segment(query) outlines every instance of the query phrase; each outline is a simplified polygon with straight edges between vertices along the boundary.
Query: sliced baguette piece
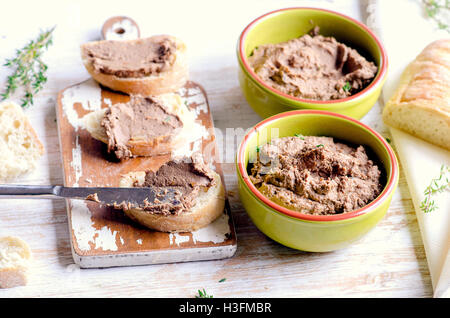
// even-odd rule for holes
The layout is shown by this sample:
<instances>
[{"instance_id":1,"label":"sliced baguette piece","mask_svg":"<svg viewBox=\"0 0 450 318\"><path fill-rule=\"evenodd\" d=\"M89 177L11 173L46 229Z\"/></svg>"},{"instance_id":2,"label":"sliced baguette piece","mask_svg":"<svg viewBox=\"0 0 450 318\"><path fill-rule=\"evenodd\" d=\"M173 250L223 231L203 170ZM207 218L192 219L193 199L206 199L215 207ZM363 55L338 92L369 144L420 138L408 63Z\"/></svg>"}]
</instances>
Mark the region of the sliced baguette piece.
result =
<instances>
[{"instance_id":1,"label":"sliced baguette piece","mask_svg":"<svg viewBox=\"0 0 450 318\"><path fill-rule=\"evenodd\" d=\"M388 125L392 127L397 128L436 145L450 150L450 39L442 39L434 42L428 45L405 70L402 75L398 86L394 94L387 103L383 111L383 121Z\"/></svg>"},{"instance_id":2,"label":"sliced baguette piece","mask_svg":"<svg viewBox=\"0 0 450 318\"><path fill-rule=\"evenodd\" d=\"M177 149L190 140L188 137L193 129L195 122L195 116L187 107L180 96L174 92L157 96L152 96L152 98L159 100L162 104L166 106L168 111L172 114L176 115L181 119L183 126L174 138L168 140L163 135L151 140L145 140L141 138L130 140L128 145L133 156L156 156L170 153L173 149ZM93 138L108 144L108 137L105 128L100 124L105 115L106 108L88 114L83 117L83 120L86 128Z\"/></svg>"},{"instance_id":3,"label":"sliced baguette piece","mask_svg":"<svg viewBox=\"0 0 450 318\"><path fill-rule=\"evenodd\" d=\"M202 189L199 194L193 207L190 211L185 211L177 215L167 215L153 214L140 209L132 208L123 212L133 220L151 229L162 232L189 232L197 230L208 225L219 217L224 212L225 198L225 192L220 175L213 171L214 178L216 182L215 185L207 189ZM131 172L122 176L119 187L127 187L142 186L145 180L146 173L143 170L138 172Z\"/></svg>"},{"instance_id":4,"label":"sliced baguette piece","mask_svg":"<svg viewBox=\"0 0 450 318\"><path fill-rule=\"evenodd\" d=\"M0 182L8 181L18 177L35 169L39 159L44 154L44 148L36 133L22 109L19 105L11 101L3 101L0 105Z\"/></svg>"},{"instance_id":5,"label":"sliced baguette piece","mask_svg":"<svg viewBox=\"0 0 450 318\"><path fill-rule=\"evenodd\" d=\"M182 41L172 36L166 36L177 45L174 54L174 60L169 68L165 69L159 73L141 77L121 77L114 75L108 74L95 70L88 53L89 48L106 42L109 40L90 42L81 45L81 53L82 61L86 69L95 80L104 86L116 91L123 92L127 94L136 94L145 96L162 94L176 91L185 85L188 79L188 66L186 44ZM158 40L162 36L154 36L149 38L115 41L122 45L126 45L130 46L143 41L153 41ZM127 59L126 55L121 59Z\"/></svg>"},{"instance_id":6,"label":"sliced baguette piece","mask_svg":"<svg viewBox=\"0 0 450 318\"><path fill-rule=\"evenodd\" d=\"M10 236L0 237L0 288L9 288L26 285L28 280L27 273L31 256L31 252L26 242L25 242L19 238Z\"/></svg>"}]
</instances>

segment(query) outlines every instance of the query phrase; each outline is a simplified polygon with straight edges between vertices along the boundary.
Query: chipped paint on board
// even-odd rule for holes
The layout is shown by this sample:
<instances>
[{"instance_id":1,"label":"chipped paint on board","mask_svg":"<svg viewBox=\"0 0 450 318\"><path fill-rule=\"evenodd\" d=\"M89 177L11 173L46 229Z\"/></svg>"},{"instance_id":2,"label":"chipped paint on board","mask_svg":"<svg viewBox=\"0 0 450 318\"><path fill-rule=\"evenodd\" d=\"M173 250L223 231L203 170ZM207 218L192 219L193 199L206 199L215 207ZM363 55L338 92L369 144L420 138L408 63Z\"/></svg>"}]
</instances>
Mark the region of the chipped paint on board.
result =
<instances>
[{"instance_id":1,"label":"chipped paint on board","mask_svg":"<svg viewBox=\"0 0 450 318\"><path fill-rule=\"evenodd\" d=\"M174 158L189 157L196 153L201 151L202 147L203 139L206 139L208 136L208 132L204 126L197 122L194 122L193 128L190 132L190 138L182 145L176 149L172 150L171 156Z\"/></svg>"},{"instance_id":2,"label":"chipped paint on board","mask_svg":"<svg viewBox=\"0 0 450 318\"><path fill-rule=\"evenodd\" d=\"M199 119L200 112L208 113L208 111L206 99L202 92L199 88L186 88L182 87L177 93L181 96L187 96L182 98L185 105L194 105L194 108L191 106L189 110L195 118L193 127L189 132L190 134L187 142L177 149L172 151L172 157L177 158L187 156L185 157L189 157L196 153L201 151L202 147L203 140L209 138L209 133L208 131Z\"/></svg>"},{"instance_id":3,"label":"chipped paint on board","mask_svg":"<svg viewBox=\"0 0 450 318\"><path fill-rule=\"evenodd\" d=\"M230 233L229 221L229 217L225 212L217 219L206 227L199 229L195 231L191 232L192 236L193 243L195 244L198 242L212 242L216 244L224 242L227 238ZM190 235L181 235L178 233L170 233L169 235L170 245L176 244L178 246L183 243L190 241Z\"/></svg>"},{"instance_id":4,"label":"chipped paint on board","mask_svg":"<svg viewBox=\"0 0 450 318\"><path fill-rule=\"evenodd\" d=\"M91 245L93 245L95 249L100 249L113 251L117 251L118 249L116 242L117 231L111 231L108 227L104 226L99 230L94 227L94 223L92 220L92 215L85 201L81 200L70 200L71 212L71 222L78 248L83 251L87 251L91 250Z\"/></svg>"},{"instance_id":5,"label":"chipped paint on board","mask_svg":"<svg viewBox=\"0 0 450 318\"><path fill-rule=\"evenodd\" d=\"M71 210L71 216L72 226L77 243L79 249L83 251L91 250L91 244L95 249L99 249L115 251L117 250L116 238L117 232L105 226L98 230L93 225L94 223L91 218L91 213L85 202L81 200L70 200ZM63 112L70 124L74 127L75 131L85 128L83 118L80 118L75 108L75 104L80 104L83 109L89 111L95 111L101 109L102 103L101 90L98 84L92 79L71 87L65 90L61 99ZM73 184L74 188L79 186L79 181L83 173L82 168L82 152L78 134L75 138L75 146L72 150L72 160L70 164L74 171L75 180Z\"/></svg>"},{"instance_id":6,"label":"chipped paint on board","mask_svg":"<svg viewBox=\"0 0 450 318\"><path fill-rule=\"evenodd\" d=\"M96 231L97 236L94 238L95 248L95 249L99 249L100 248L104 250L118 251L118 247L116 243L116 239L117 231L111 231L110 227L104 226L101 229Z\"/></svg>"},{"instance_id":7,"label":"chipped paint on board","mask_svg":"<svg viewBox=\"0 0 450 318\"><path fill-rule=\"evenodd\" d=\"M79 181L82 175L82 155L81 148L79 142L79 137L77 134L75 141L75 146L72 150L72 161L70 165L74 169L75 177L75 181L73 185L73 187L78 187L79 185Z\"/></svg>"},{"instance_id":8,"label":"chipped paint on board","mask_svg":"<svg viewBox=\"0 0 450 318\"><path fill-rule=\"evenodd\" d=\"M194 244L198 242L206 242L221 243L225 241L230 233L229 220L229 216L225 213L209 225L196 231L192 232L192 236Z\"/></svg>"},{"instance_id":9,"label":"chipped paint on board","mask_svg":"<svg viewBox=\"0 0 450 318\"><path fill-rule=\"evenodd\" d=\"M200 115L201 112L208 113L208 108L206 99L203 93L200 88L196 87L192 88L186 88L182 87L178 92L181 96L186 96L185 98L188 105L195 105L195 109L193 110L197 116Z\"/></svg>"},{"instance_id":10,"label":"chipped paint on board","mask_svg":"<svg viewBox=\"0 0 450 318\"><path fill-rule=\"evenodd\" d=\"M102 103L101 90L97 82L91 79L80 84L70 87L64 91L63 95L61 99L64 115L76 131L80 128L85 128L84 120L78 116L78 114L74 107L75 104L79 103L83 109L93 111L101 109Z\"/></svg>"},{"instance_id":11,"label":"chipped paint on board","mask_svg":"<svg viewBox=\"0 0 450 318\"><path fill-rule=\"evenodd\" d=\"M107 98L104 98L103 101L107 106L108 104L108 107L111 107L112 106L112 102L111 99Z\"/></svg>"},{"instance_id":12,"label":"chipped paint on board","mask_svg":"<svg viewBox=\"0 0 450 318\"><path fill-rule=\"evenodd\" d=\"M170 233L169 235L170 245L175 244L179 246L181 244L185 242L189 242L190 238L188 235L181 235L178 233Z\"/></svg>"}]
</instances>

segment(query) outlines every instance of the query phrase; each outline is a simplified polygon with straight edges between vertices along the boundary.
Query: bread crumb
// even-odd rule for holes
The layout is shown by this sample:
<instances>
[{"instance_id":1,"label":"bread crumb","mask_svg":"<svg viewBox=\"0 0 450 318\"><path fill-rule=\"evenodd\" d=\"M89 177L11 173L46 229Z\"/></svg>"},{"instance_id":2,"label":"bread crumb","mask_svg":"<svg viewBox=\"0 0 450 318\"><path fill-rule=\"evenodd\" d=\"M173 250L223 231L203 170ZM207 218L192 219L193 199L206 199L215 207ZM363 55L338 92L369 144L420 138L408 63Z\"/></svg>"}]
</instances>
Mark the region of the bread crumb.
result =
<instances>
[{"instance_id":1,"label":"bread crumb","mask_svg":"<svg viewBox=\"0 0 450 318\"><path fill-rule=\"evenodd\" d=\"M0 102L0 182L16 178L35 169L39 158L43 155L44 149L42 144L38 138L28 119L19 105L10 101Z\"/></svg>"},{"instance_id":2,"label":"bread crumb","mask_svg":"<svg viewBox=\"0 0 450 318\"><path fill-rule=\"evenodd\" d=\"M28 280L27 273L31 256L31 252L26 242L17 237L7 236L5 237L0 237L0 288L9 288L26 285Z\"/></svg>"}]
</instances>

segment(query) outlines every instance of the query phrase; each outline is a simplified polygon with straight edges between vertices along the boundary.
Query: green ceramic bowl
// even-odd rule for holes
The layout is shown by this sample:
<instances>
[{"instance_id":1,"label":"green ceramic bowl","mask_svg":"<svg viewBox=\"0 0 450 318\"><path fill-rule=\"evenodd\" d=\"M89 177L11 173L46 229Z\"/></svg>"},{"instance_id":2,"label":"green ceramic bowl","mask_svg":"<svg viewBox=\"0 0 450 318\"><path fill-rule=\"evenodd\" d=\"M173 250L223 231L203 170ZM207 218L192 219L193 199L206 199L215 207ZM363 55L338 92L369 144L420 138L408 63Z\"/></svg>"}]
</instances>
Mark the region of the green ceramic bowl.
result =
<instances>
[{"instance_id":1,"label":"green ceramic bowl","mask_svg":"<svg viewBox=\"0 0 450 318\"><path fill-rule=\"evenodd\" d=\"M331 112L312 110L297 110L276 115L261 122L252 128L245 136L239 147L236 160L239 194L244 207L253 222L265 235L286 246L304 251L321 252L330 251L346 247L353 242L359 239L375 226L387 212L391 199L398 183L399 169L396 157L391 147L382 136L367 126L353 118ZM271 201L260 193L248 178L247 167L256 157L257 147L265 144L273 138L277 137L292 136L296 134L323 136L330 136L354 144L363 145L370 149L377 158L385 177L385 187L378 197L366 206L360 209L341 214L331 215L310 215L287 209Z\"/></svg>"},{"instance_id":2,"label":"green ceramic bowl","mask_svg":"<svg viewBox=\"0 0 450 318\"><path fill-rule=\"evenodd\" d=\"M255 112L264 118L286 111L301 109L314 109L331 111L360 119L370 110L377 100L386 78L387 68L387 55L381 43L367 26L345 15L327 10L312 8L287 8L268 13L256 19L245 28L238 39L237 52L239 67L239 82L246 99ZM325 36L333 36L339 41L355 49L369 60L374 62L378 67L378 73L372 82L363 90L356 94L344 99L328 101L317 101L297 98L283 93L265 84L253 71L248 63L247 58L256 47L263 44L284 42L306 34L313 28L310 21L319 26L321 34Z\"/></svg>"}]
</instances>

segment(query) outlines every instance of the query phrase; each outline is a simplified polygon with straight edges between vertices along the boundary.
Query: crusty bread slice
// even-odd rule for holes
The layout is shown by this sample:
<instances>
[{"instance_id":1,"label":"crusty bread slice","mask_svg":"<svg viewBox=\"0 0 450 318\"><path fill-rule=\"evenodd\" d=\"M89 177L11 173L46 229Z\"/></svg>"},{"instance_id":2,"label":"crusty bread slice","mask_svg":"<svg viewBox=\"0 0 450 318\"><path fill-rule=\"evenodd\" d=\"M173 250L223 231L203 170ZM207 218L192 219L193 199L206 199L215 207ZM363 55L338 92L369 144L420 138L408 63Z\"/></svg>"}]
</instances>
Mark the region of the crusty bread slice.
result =
<instances>
[{"instance_id":1,"label":"crusty bread slice","mask_svg":"<svg viewBox=\"0 0 450 318\"><path fill-rule=\"evenodd\" d=\"M179 131L176 136L167 142L165 136L161 136L151 140L146 140L139 138L129 141L130 152L135 156L155 156L169 153L174 149L176 149L188 141L189 132L192 131L195 124L195 116L187 107L180 96L175 93L169 93L156 96L151 97L157 99L165 105L170 113L178 115L184 125ZM93 138L108 144L108 138L106 134L105 128L101 126L101 122L106 112L106 108L88 114L83 117L86 128Z\"/></svg>"},{"instance_id":2,"label":"crusty bread slice","mask_svg":"<svg viewBox=\"0 0 450 318\"><path fill-rule=\"evenodd\" d=\"M36 166L39 159L43 154L44 148L28 119L19 105L10 101L0 102L0 182L13 179L25 173L32 171Z\"/></svg>"},{"instance_id":3,"label":"crusty bread slice","mask_svg":"<svg viewBox=\"0 0 450 318\"><path fill-rule=\"evenodd\" d=\"M417 137L436 145L450 150L450 39L442 39L434 42L427 46L405 70L402 75L398 86L394 94L387 103L383 111L383 119L386 124L393 127L407 132Z\"/></svg>"},{"instance_id":4,"label":"crusty bread slice","mask_svg":"<svg viewBox=\"0 0 450 318\"><path fill-rule=\"evenodd\" d=\"M206 226L219 217L224 212L225 198L225 194L224 187L221 181L221 177L215 172L213 172L216 184L208 189L202 189L196 199L196 203L190 211L186 211L176 215L162 215L149 213L141 209L136 209L124 210L125 214L135 221L153 230L164 232L190 232ZM138 172L131 172L122 176L120 183L120 187L132 187L136 185L141 185L144 183L146 174L143 170Z\"/></svg>"},{"instance_id":5,"label":"crusty bread slice","mask_svg":"<svg viewBox=\"0 0 450 318\"><path fill-rule=\"evenodd\" d=\"M146 96L153 95L157 95L176 91L185 85L189 77L188 70L187 51L185 43L175 37L169 36L176 43L175 60L169 69L153 75L142 77L119 77L114 75L106 74L96 71L89 60L86 49L90 46L100 43L101 41L85 43L81 45L81 55L83 63L87 70L94 79L102 85L111 89L129 94L134 94ZM144 39L128 40L123 40L124 42L143 41L151 41L152 37Z\"/></svg>"},{"instance_id":6,"label":"crusty bread slice","mask_svg":"<svg viewBox=\"0 0 450 318\"><path fill-rule=\"evenodd\" d=\"M29 262L31 258L31 252L26 242L16 237L6 236L8 237L0 237L0 288L10 288L18 286L22 286L27 284L27 271L29 266Z\"/></svg>"}]
</instances>

